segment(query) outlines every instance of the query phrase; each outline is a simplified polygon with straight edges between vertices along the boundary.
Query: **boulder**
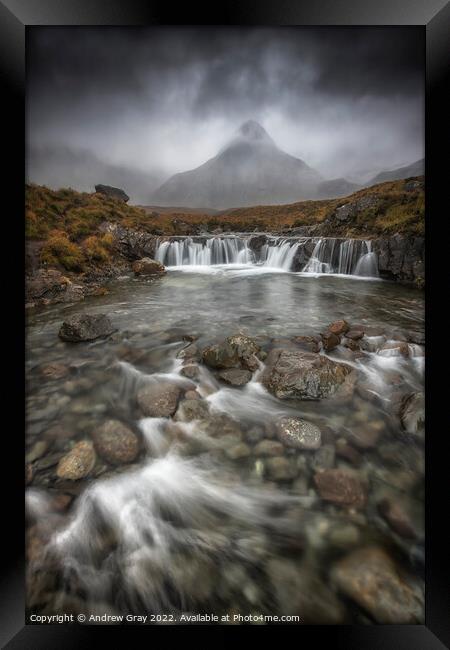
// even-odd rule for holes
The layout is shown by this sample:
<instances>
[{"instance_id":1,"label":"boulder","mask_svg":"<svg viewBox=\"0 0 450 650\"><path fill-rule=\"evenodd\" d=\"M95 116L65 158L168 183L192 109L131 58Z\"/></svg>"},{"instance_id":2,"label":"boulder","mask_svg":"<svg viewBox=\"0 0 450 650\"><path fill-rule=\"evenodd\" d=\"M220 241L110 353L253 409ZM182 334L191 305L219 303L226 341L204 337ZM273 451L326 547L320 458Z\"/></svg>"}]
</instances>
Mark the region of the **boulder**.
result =
<instances>
[{"instance_id":1,"label":"boulder","mask_svg":"<svg viewBox=\"0 0 450 650\"><path fill-rule=\"evenodd\" d=\"M85 296L85 288L81 286L75 285L65 276L60 271L53 269L38 269L31 277L27 278L26 285L26 299L29 304L44 304L55 303L76 302L82 300Z\"/></svg>"},{"instance_id":2,"label":"boulder","mask_svg":"<svg viewBox=\"0 0 450 650\"><path fill-rule=\"evenodd\" d=\"M115 465L123 464L133 462L138 456L140 449L140 443L138 438L134 432L123 423L117 420L107 420L92 433L96 450L101 457L109 463Z\"/></svg>"},{"instance_id":3,"label":"boulder","mask_svg":"<svg viewBox=\"0 0 450 650\"><path fill-rule=\"evenodd\" d=\"M321 445L321 431L317 426L298 417L283 417L277 422L276 427L277 436L285 446L301 449L318 449Z\"/></svg>"},{"instance_id":4,"label":"boulder","mask_svg":"<svg viewBox=\"0 0 450 650\"><path fill-rule=\"evenodd\" d=\"M325 398L334 395L352 369L347 366L333 361L321 355L297 350L278 350L271 351L266 360L266 368L263 373L261 380L264 386L275 396L280 399L290 399L313 400Z\"/></svg>"},{"instance_id":5,"label":"boulder","mask_svg":"<svg viewBox=\"0 0 450 650\"><path fill-rule=\"evenodd\" d=\"M256 355L262 350L253 339L241 334L237 334L229 337L221 343L210 346L203 350L202 357L205 364L210 367L219 369L242 368L252 371L258 370L259 364Z\"/></svg>"},{"instance_id":6,"label":"boulder","mask_svg":"<svg viewBox=\"0 0 450 650\"><path fill-rule=\"evenodd\" d=\"M339 336L347 332L350 328L349 324L344 320L337 320L329 325L328 327L328 331Z\"/></svg>"},{"instance_id":7,"label":"boulder","mask_svg":"<svg viewBox=\"0 0 450 650\"><path fill-rule=\"evenodd\" d=\"M233 386L242 386L248 383L252 378L252 374L250 371L243 369L232 368L230 369L224 370L219 373L218 377L227 383Z\"/></svg>"},{"instance_id":8,"label":"boulder","mask_svg":"<svg viewBox=\"0 0 450 650\"><path fill-rule=\"evenodd\" d=\"M96 184L95 189L96 193L102 194L108 197L125 202L128 202L130 197L121 189L116 187L100 184Z\"/></svg>"},{"instance_id":9,"label":"boulder","mask_svg":"<svg viewBox=\"0 0 450 650\"><path fill-rule=\"evenodd\" d=\"M160 276L166 273L166 269L161 263L154 260L148 257L146 257L135 261L132 265L132 269L136 276Z\"/></svg>"},{"instance_id":10,"label":"boulder","mask_svg":"<svg viewBox=\"0 0 450 650\"><path fill-rule=\"evenodd\" d=\"M96 461L96 456L92 442L84 440L77 443L70 452L61 458L58 464L56 471L58 478L66 480L78 480L86 477L92 470Z\"/></svg>"},{"instance_id":11,"label":"boulder","mask_svg":"<svg viewBox=\"0 0 450 650\"><path fill-rule=\"evenodd\" d=\"M176 384L172 384L168 382L163 382L159 383L152 383L145 386L140 389L137 394L137 402L142 412L145 416L156 417L169 417L175 413L181 393L180 389Z\"/></svg>"},{"instance_id":12,"label":"boulder","mask_svg":"<svg viewBox=\"0 0 450 650\"><path fill-rule=\"evenodd\" d=\"M359 329L353 328L345 332L345 337L349 339L356 340L354 341L361 339L364 335L364 329Z\"/></svg>"},{"instance_id":13,"label":"boulder","mask_svg":"<svg viewBox=\"0 0 450 650\"><path fill-rule=\"evenodd\" d=\"M194 343L192 343L187 346L181 349L177 354L177 358L182 359L189 359L194 360L198 357L199 353L199 349L198 348Z\"/></svg>"},{"instance_id":14,"label":"boulder","mask_svg":"<svg viewBox=\"0 0 450 650\"><path fill-rule=\"evenodd\" d=\"M180 371L180 374L188 378L193 379L198 379L200 374L200 370L198 366L194 364L189 363L188 365L182 367Z\"/></svg>"},{"instance_id":15,"label":"boulder","mask_svg":"<svg viewBox=\"0 0 450 650\"><path fill-rule=\"evenodd\" d=\"M419 590L414 588L410 582L393 560L382 547L372 546L356 550L337 562L333 568L331 574L332 581L343 594L355 602L363 609L370 614L375 621L380 624L412 624L423 623L423 598Z\"/></svg>"},{"instance_id":16,"label":"boulder","mask_svg":"<svg viewBox=\"0 0 450 650\"><path fill-rule=\"evenodd\" d=\"M323 347L326 352L330 352L340 344L340 336L330 331L325 331L321 336Z\"/></svg>"},{"instance_id":17,"label":"boulder","mask_svg":"<svg viewBox=\"0 0 450 650\"><path fill-rule=\"evenodd\" d=\"M196 420L202 420L208 417L209 413L209 407L207 401L196 398L197 399L186 399L181 401L175 414L174 421L189 422Z\"/></svg>"},{"instance_id":18,"label":"boulder","mask_svg":"<svg viewBox=\"0 0 450 650\"><path fill-rule=\"evenodd\" d=\"M366 489L357 474L349 470L339 469L326 469L317 472L314 476L314 481L318 492L322 499L329 501L337 505L358 508L362 508L366 502Z\"/></svg>"},{"instance_id":19,"label":"boulder","mask_svg":"<svg viewBox=\"0 0 450 650\"><path fill-rule=\"evenodd\" d=\"M89 341L109 336L116 331L107 315L103 314L87 314L83 313L73 315L64 321L59 331L59 336L62 340L72 342L78 342Z\"/></svg>"},{"instance_id":20,"label":"boulder","mask_svg":"<svg viewBox=\"0 0 450 650\"><path fill-rule=\"evenodd\" d=\"M105 222L100 225L100 232L108 233L113 236L114 244L117 251L126 258L130 260L137 260L148 257L153 258L156 252L157 237L153 234L151 234L146 231L126 228L119 224L110 222Z\"/></svg>"}]
</instances>

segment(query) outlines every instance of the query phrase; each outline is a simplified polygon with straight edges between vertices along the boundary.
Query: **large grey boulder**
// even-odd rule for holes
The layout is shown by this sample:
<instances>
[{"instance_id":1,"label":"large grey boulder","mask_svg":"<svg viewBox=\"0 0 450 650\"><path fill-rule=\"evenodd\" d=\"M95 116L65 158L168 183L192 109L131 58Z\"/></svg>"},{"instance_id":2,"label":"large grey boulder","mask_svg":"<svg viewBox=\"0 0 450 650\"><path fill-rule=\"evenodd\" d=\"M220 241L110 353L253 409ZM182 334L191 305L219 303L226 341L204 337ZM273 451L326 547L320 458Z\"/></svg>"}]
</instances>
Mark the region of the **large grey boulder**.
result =
<instances>
[{"instance_id":1,"label":"large grey boulder","mask_svg":"<svg viewBox=\"0 0 450 650\"><path fill-rule=\"evenodd\" d=\"M329 397L336 393L348 374L351 372L351 368L343 364L335 362L319 354L307 352L301 350L277 349L270 352L266 361L266 368L262 376L262 383L274 396L280 399L290 399L315 400Z\"/></svg>"},{"instance_id":2,"label":"large grey boulder","mask_svg":"<svg viewBox=\"0 0 450 650\"><path fill-rule=\"evenodd\" d=\"M123 201L124 203L128 202L130 197L125 193L122 189L111 186L100 184L96 184L95 189L96 193L99 193L111 198Z\"/></svg>"},{"instance_id":3,"label":"large grey boulder","mask_svg":"<svg viewBox=\"0 0 450 650\"><path fill-rule=\"evenodd\" d=\"M80 342L93 340L111 335L116 330L113 326L108 316L104 314L89 314L83 313L73 315L63 322L58 335L62 340L72 342Z\"/></svg>"}]
</instances>

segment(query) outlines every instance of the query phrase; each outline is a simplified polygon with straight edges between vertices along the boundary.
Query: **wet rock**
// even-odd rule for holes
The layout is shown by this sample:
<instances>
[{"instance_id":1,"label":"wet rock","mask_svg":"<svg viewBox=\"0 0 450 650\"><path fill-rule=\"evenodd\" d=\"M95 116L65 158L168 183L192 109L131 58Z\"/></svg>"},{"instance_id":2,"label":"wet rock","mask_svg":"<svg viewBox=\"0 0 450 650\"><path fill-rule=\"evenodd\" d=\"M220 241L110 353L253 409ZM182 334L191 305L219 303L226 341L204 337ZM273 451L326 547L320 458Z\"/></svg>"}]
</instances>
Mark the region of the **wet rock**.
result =
<instances>
[{"instance_id":1,"label":"wet rock","mask_svg":"<svg viewBox=\"0 0 450 650\"><path fill-rule=\"evenodd\" d=\"M249 446L243 442L226 449L226 456L232 460L236 460L246 458L250 455L251 451Z\"/></svg>"},{"instance_id":2,"label":"wet rock","mask_svg":"<svg viewBox=\"0 0 450 650\"><path fill-rule=\"evenodd\" d=\"M166 272L164 265L148 257L146 257L141 259L134 262L132 266L132 269L136 276L160 276L165 274Z\"/></svg>"},{"instance_id":3,"label":"wet rock","mask_svg":"<svg viewBox=\"0 0 450 650\"><path fill-rule=\"evenodd\" d=\"M338 336L343 334L347 332L350 328L349 324L344 320L338 320L329 325L328 330L330 332Z\"/></svg>"},{"instance_id":4,"label":"wet rock","mask_svg":"<svg viewBox=\"0 0 450 650\"><path fill-rule=\"evenodd\" d=\"M196 380L198 379L200 374L200 370L198 366L196 365L186 365L181 368L180 373L182 375L188 378Z\"/></svg>"},{"instance_id":5,"label":"wet rock","mask_svg":"<svg viewBox=\"0 0 450 650\"><path fill-rule=\"evenodd\" d=\"M293 459L289 459L283 456L277 456L268 458L265 465L268 476L268 478L274 481L288 481L294 479L298 474L298 470L294 460Z\"/></svg>"},{"instance_id":6,"label":"wet rock","mask_svg":"<svg viewBox=\"0 0 450 650\"><path fill-rule=\"evenodd\" d=\"M381 548L373 546L354 551L339 561L334 567L331 574L332 581L337 585L341 592L354 601L371 615L376 622L382 624L411 624L423 622L423 606L422 597L418 590L413 587L390 556Z\"/></svg>"},{"instance_id":7,"label":"wet rock","mask_svg":"<svg viewBox=\"0 0 450 650\"><path fill-rule=\"evenodd\" d=\"M267 243L267 239L268 239L266 235L256 235L249 238L248 242L248 246L251 250L259 252L263 246Z\"/></svg>"},{"instance_id":8,"label":"wet rock","mask_svg":"<svg viewBox=\"0 0 450 650\"><path fill-rule=\"evenodd\" d=\"M221 343L210 346L203 350L202 357L205 364L210 367L219 369L238 368L243 368L252 371L258 370L259 364L256 355L260 352L260 348L253 339L242 334L238 334L229 337Z\"/></svg>"},{"instance_id":9,"label":"wet rock","mask_svg":"<svg viewBox=\"0 0 450 650\"><path fill-rule=\"evenodd\" d=\"M402 426L405 431L421 440L423 440L425 436L425 407L424 394L421 392L416 392L405 398L402 403L400 413L400 419Z\"/></svg>"},{"instance_id":10,"label":"wet rock","mask_svg":"<svg viewBox=\"0 0 450 650\"><path fill-rule=\"evenodd\" d=\"M388 341L382 345L379 349L377 353L379 356L388 357L402 356L406 358L409 356L409 347L407 343L402 341Z\"/></svg>"},{"instance_id":11,"label":"wet rock","mask_svg":"<svg viewBox=\"0 0 450 650\"><path fill-rule=\"evenodd\" d=\"M360 466L363 460L361 454L344 439L342 437L336 441L335 449L336 455L346 460L352 464L356 466Z\"/></svg>"},{"instance_id":12,"label":"wet rock","mask_svg":"<svg viewBox=\"0 0 450 650\"><path fill-rule=\"evenodd\" d=\"M277 441L268 439L263 439L254 447L253 451L256 456L281 456L284 452L284 447L282 443Z\"/></svg>"},{"instance_id":13,"label":"wet rock","mask_svg":"<svg viewBox=\"0 0 450 650\"><path fill-rule=\"evenodd\" d=\"M138 456L140 449L140 442L136 434L123 423L117 420L107 420L92 433L96 449L99 455L110 464L117 465L133 462Z\"/></svg>"},{"instance_id":14,"label":"wet rock","mask_svg":"<svg viewBox=\"0 0 450 650\"><path fill-rule=\"evenodd\" d=\"M60 379L68 375L70 371L68 366L56 362L43 365L39 369L41 375L46 378L51 379Z\"/></svg>"},{"instance_id":15,"label":"wet rock","mask_svg":"<svg viewBox=\"0 0 450 650\"><path fill-rule=\"evenodd\" d=\"M285 615L299 615L302 624L342 624L345 620L345 610L334 592L322 582L319 577L305 566L286 559L271 558L266 565L266 572L273 587L273 591L279 610Z\"/></svg>"},{"instance_id":16,"label":"wet rock","mask_svg":"<svg viewBox=\"0 0 450 650\"><path fill-rule=\"evenodd\" d=\"M86 477L92 470L95 464L96 456L92 442L84 440L77 443L69 453L62 457L58 464L56 472L58 478L68 480L78 480Z\"/></svg>"},{"instance_id":17,"label":"wet rock","mask_svg":"<svg viewBox=\"0 0 450 650\"><path fill-rule=\"evenodd\" d=\"M248 430L245 434L245 441L251 444L255 444L261 441L265 436L265 432L263 428L258 426L254 426Z\"/></svg>"},{"instance_id":18,"label":"wet rock","mask_svg":"<svg viewBox=\"0 0 450 650\"><path fill-rule=\"evenodd\" d=\"M412 539L416 537L416 533L414 527L411 516L405 503L398 498L390 497L385 497L376 505L380 514L387 522L393 531L402 537Z\"/></svg>"},{"instance_id":19,"label":"wet rock","mask_svg":"<svg viewBox=\"0 0 450 650\"><path fill-rule=\"evenodd\" d=\"M142 412L145 416L158 417L168 417L174 414L176 410L181 393L180 389L177 385L165 382L159 383L150 383L139 390L137 394L137 402Z\"/></svg>"},{"instance_id":20,"label":"wet rock","mask_svg":"<svg viewBox=\"0 0 450 650\"><path fill-rule=\"evenodd\" d=\"M38 269L31 277L27 278L26 287L26 298L29 302L30 306L43 305L53 303L57 303L76 302L83 299L85 295L85 288L77 285L73 285L71 281L59 271L52 269Z\"/></svg>"},{"instance_id":21,"label":"wet rock","mask_svg":"<svg viewBox=\"0 0 450 650\"><path fill-rule=\"evenodd\" d=\"M314 454L311 464L314 469L328 469L333 467L335 463L335 450L334 445L326 444L316 451Z\"/></svg>"},{"instance_id":22,"label":"wet rock","mask_svg":"<svg viewBox=\"0 0 450 650\"><path fill-rule=\"evenodd\" d=\"M317 426L298 417L283 417L277 422L276 429L277 435L280 440L285 446L301 449L318 449L321 444L321 431Z\"/></svg>"},{"instance_id":23,"label":"wet rock","mask_svg":"<svg viewBox=\"0 0 450 650\"><path fill-rule=\"evenodd\" d=\"M333 361L323 356L297 350L273 350L268 356L265 369L262 375L262 384L274 395L280 399L319 399L329 397L336 392L351 370L348 366Z\"/></svg>"},{"instance_id":24,"label":"wet rock","mask_svg":"<svg viewBox=\"0 0 450 650\"><path fill-rule=\"evenodd\" d=\"M176 356L181 359L193 359L197 358L199 354L199 350L197 346L193 343L191 343L191 344L179 351Z\"/></svg>"},{"instance_id":25,"label":"wet rock","mask_svg":"<svg viewBox=\"0 0 450 650\"><path fill-rule=\"evenodd\" d=\"M337 505L358 508L362 508L366 502L366 490L360 478L353 472L349 470L339 469L326 469L315 473L314 480L318 492L322 499L329 501Z\"/></svg>"},{"instance_id":26,"label":"wet rock","mask_svg":"<svg viewBox=\"0 0 450 650\"><path fill-rule=\"evenodd\" d=\"M323 347L326 352L330 352L340 344L340 336L330 331L327 331L321 335Z\"/></svg>"},{"instance_id":27,"label":"wet rock","mask_svg":"<svg viewBox=\"0 0 450 650\"><path fill-rule=\"evenodd\" d=\"M217 438L226 436L233 437L235 440L240 441L243 435L238 422L224 414L216 414L208 417L202 424L202 430L208 435Z\"/></svg>"},{"instance_id":28,"label":"wet rock","mask_svg":"<svg viewBox=\"0 0 450 650\"><path fill-rule=\"evenodd\" d=\"M364 331L361 329L355 329L353 328L345 332L345 337L349 339L356 340L354 341L361 339L364 335Z\"/></svg>"},{"instance_id":29,"label":"wet rock","mask_svg":"<svg viewBox=\"0 0 450 650\"><path fill-rule=\"evenodd\" d=\"M252 378L252 374L249 370L231 368L231 369L221 371L218 375L220 379L233 386L242 386L248 383Z\"/></svg>"},{"instance_id":30,"label":"wet rock","mask_svg":"<svg viewBox=\"0 0 450 650\"><path fill-rule=\"evenodd\" d=\"M209 417L209 407L207 401L196 399L186 399L181 401L174 417L174 421L189 422L196 420L202 420Z\"/></svg>"},{"instance_id":31,"label":"wet rock","mask_svg":"<svg viewBox=\"0 0 450 650\"><path fill-rule=\"evenodd\" d=\"M47 450L49 446L49 442L46 440L38 440L27 453L25 457L26 463L32 463L43 456Z\"/></svg>"},{"instance_id":32,"label":"wet rock","mask_svg":"<svg viewBox=\"0 0 450 650\"><path fill-rule=\"evenodd\" d=\"M62 340L72 342L80 342L93 340L111 335L115 330L109 318L104 314L76 314L64 321L59 331L59 336Z\"/></svg>"},{"instance_id":33,"label":"wet rock","mask_svg":"<svg viewBox=\"0 0 450 650\"><path fill-rule=\"evenodd\" d=\"M344 338L342 344L343 342L343 346L351 350L352 351L359 351L360 347L359 343L355 340L350 338Z\"/></svg>"},{"instance_id":34,"label":"wet rock","mask_svg":"<svg viewBox=\"0 0 450 650\"><path fill-rule=\"evenodd\" d=\"M201 397L199 393L195 390L190 390L185 393L185 399L188 400L197 400L201 399Z\"/></svg>"},{"instance_id":35,"label":"wet rock","mask_svg":"<svg viewBox=\"0 0 450 650\"><path fill-rule=\"evenodd\" d=\"M321 338L317 336L298 336L293 338L293 342L297 344L300 348L306 351L316 353L320 351L321 347Z\"/></svg>"}]
</instances>

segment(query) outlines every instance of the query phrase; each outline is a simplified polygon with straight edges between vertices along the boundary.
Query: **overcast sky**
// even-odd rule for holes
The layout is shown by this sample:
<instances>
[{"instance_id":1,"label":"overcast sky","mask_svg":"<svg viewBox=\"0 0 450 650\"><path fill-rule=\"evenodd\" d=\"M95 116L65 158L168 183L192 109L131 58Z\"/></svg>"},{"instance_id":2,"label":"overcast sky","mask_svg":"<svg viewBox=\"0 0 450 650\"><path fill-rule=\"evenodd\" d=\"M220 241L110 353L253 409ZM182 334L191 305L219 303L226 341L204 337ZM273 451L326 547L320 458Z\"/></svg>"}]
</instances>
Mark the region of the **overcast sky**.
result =
<instances>
[{"instance_id":1,"label":"overcast sky","mask_svg":"<svg viewBox=\"0 0 450 650\"><path fill-rule=\"evenodd\" d=\"M341 177L358 178L415 161L424 156L424 41L422 28L176 28L172 27L134 28L29 28L27 51L27 151L40 153L28 170L28 179L43 183L50 174L49 184L77 186L77 179L71 176L70 155L91 153L103 163L136 169L148 176L150 186L176 172L194 168L216 154L244 120L259 120L281 149L308 162L327 178ZM61 156L67 156L68 165L61 164Z\"/></svg>"}]
</instances>

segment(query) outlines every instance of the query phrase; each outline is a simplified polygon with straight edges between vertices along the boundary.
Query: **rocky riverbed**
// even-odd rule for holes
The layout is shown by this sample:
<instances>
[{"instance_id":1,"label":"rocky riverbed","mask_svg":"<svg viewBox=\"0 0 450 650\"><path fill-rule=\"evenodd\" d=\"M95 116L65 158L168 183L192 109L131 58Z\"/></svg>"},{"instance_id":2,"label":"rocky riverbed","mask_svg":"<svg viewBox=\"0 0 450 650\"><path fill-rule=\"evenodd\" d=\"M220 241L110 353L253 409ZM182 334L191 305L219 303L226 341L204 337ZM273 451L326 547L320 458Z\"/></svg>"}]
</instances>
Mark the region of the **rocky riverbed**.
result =
<instances>
[{"instance_id":1,"label":"rocky riverbed","mask_svg":"<svg viewBox=\"0 0 450 650\"><path fill-rule=\"evenodd\" d=\"M244 269L209 268L207 272L170 271L154 279L128 275L112 283L108 294L88 297L83 303L51 305L29 316L27 342L27 415L25 476L27 487L27 606L29 613L141 614L150 612L176 617L183 613L297 616L305 624L386 623L423 623L424 594L424 414L423 377L425 348L422 293L393 283L336 277L305 278L293 274Z\"/></svg>"}]
</instances>

